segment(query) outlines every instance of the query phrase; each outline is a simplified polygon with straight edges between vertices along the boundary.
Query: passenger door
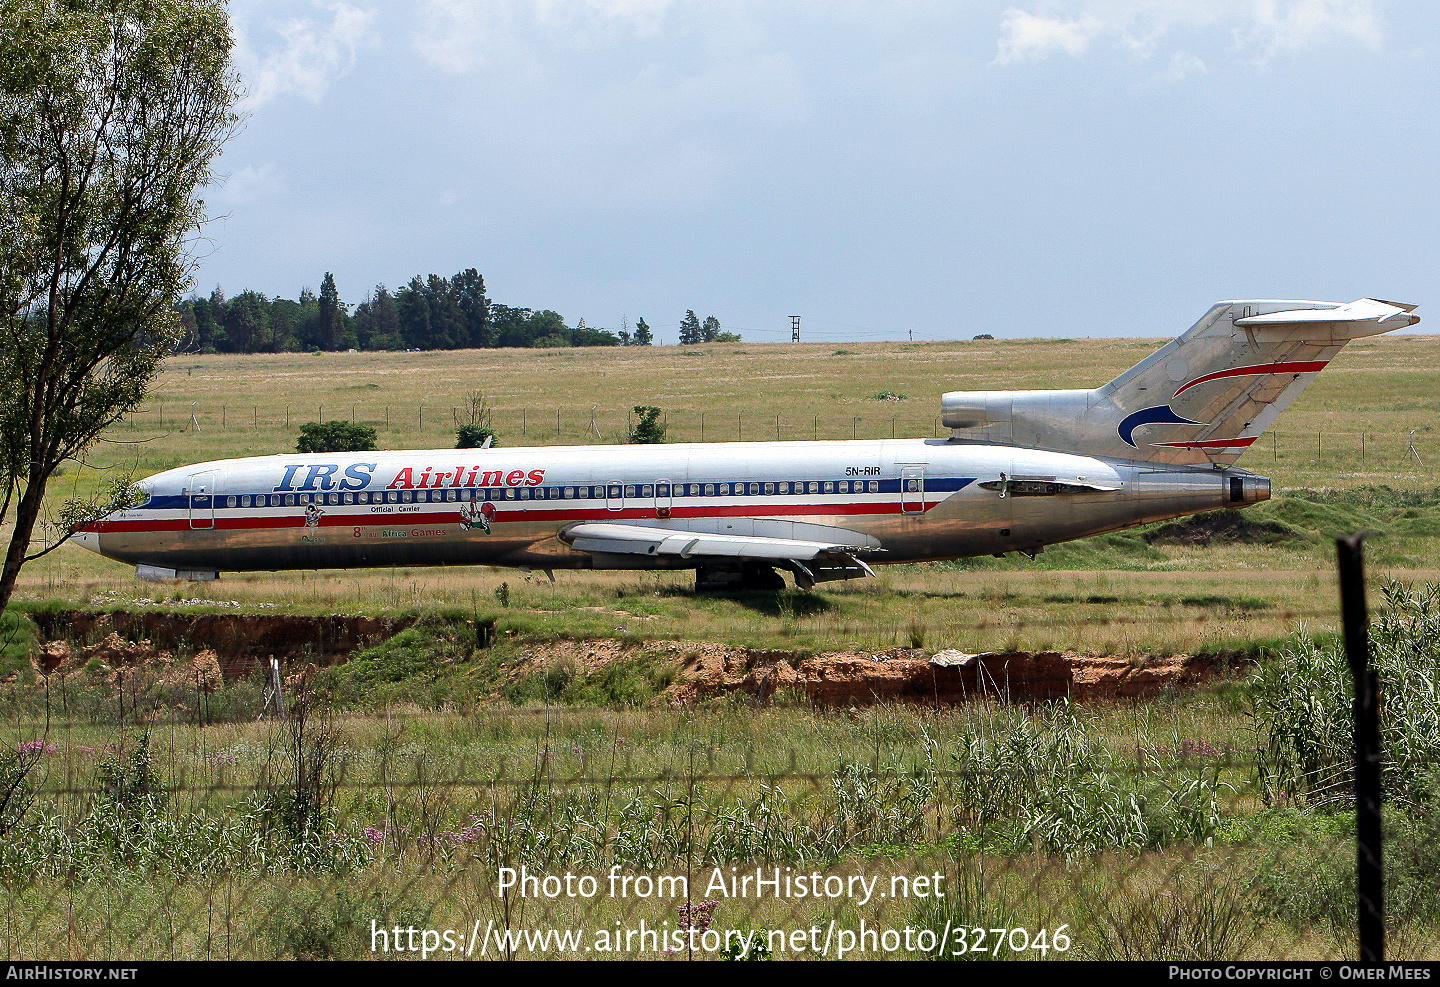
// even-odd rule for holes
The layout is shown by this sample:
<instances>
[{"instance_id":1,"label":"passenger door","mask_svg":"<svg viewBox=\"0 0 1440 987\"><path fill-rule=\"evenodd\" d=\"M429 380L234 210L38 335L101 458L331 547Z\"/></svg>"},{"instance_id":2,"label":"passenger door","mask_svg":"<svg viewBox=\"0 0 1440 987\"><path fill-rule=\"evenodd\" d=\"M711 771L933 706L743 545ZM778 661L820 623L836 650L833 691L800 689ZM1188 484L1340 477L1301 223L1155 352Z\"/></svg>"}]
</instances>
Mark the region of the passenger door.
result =
<instances>
[{"instance_id":1,"label":"passenger door","mask_svg":"<svg viewBox=\"0 0 1440 987\"><path fill-rule=\"evenodd\" d=\"M187 485L189 525L191 529L213 529L215 522L215 489L216 471L207 471L189 475Z\"/></svg>"},{"instance_id":2,"label":"passenger door","mask_svg":"<svg viewBox=\"0 0 1440 987\"><path fill-rule=\"evenodd\" d=\"M921 514L925 508L925 464L901 466L900 491L900 499L902 514Z\"/></svg>"}]
</instances>

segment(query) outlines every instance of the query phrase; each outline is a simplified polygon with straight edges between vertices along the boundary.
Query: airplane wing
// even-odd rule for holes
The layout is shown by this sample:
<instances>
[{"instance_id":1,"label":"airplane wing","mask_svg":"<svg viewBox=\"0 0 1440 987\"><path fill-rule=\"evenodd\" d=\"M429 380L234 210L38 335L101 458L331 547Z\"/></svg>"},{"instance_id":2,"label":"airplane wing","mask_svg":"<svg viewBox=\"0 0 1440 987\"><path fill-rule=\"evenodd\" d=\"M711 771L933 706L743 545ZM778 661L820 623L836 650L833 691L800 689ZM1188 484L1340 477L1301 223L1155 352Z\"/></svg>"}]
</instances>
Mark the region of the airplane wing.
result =
<instances>
[{"instance_id":1,"label":"airplane wing","mask_svg":"<svg viewBox=\"0 0 1440 987\"><path fill-rule=\"evenodd\" d=\"M601 555L628 555L669 556L687 559L698 557L743 560L767 560L783 563L794 571L802 583L875 574L855 553L866 549L839 541L822 541L751 535L710 533L617 523L592 522L575 525L560 533L561 539L578 551ZM807 567L804 562L816 563Z\"/></svg>"}]
</instances>

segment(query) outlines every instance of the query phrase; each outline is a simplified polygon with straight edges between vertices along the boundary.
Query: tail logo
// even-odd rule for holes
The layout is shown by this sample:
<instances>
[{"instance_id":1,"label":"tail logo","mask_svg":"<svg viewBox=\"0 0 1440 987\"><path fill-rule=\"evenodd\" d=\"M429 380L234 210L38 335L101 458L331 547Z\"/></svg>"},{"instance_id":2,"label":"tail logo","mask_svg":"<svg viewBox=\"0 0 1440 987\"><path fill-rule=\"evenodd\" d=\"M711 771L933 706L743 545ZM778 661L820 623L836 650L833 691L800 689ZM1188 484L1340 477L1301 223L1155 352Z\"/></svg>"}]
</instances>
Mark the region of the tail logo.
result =
<instances>
[{"instance_id":1,"label":"tail logo","mask_svg":"<svg viewBox=\"0 0 1440 987\"><path fill-rule=\"evenodd\" d=\"M1133 413L1119 423L1118 432L1122 440L1133 448L1138 446L1132 439L1134 430L1144 425L1163 424L1186 424L1199 425L1204 423L1189 419L1179 415L1167 405L1149 407Z\"/></svg>"}]
</instances>

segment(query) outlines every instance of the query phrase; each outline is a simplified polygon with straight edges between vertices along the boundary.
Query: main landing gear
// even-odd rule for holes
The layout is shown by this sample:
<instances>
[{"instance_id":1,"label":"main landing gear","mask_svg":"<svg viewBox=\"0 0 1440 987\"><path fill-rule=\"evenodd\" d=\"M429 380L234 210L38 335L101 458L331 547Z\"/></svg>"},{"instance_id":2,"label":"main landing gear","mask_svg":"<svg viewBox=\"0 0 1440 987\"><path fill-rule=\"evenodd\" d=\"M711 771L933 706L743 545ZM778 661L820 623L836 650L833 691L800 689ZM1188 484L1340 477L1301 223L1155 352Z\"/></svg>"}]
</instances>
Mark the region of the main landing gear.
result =
<instances>
[{"instance_id":1,"label":"main landing gear","mask_svg":"<svg viewBox=\"0 0 1440 987\"><path fill-rule=\"evenodd\" d=\"M696 592L775 591L784 590L786 583L782 576L770 566L756 563L732 563L697 567L696 572Z\"/></svg>"}]
</instances>

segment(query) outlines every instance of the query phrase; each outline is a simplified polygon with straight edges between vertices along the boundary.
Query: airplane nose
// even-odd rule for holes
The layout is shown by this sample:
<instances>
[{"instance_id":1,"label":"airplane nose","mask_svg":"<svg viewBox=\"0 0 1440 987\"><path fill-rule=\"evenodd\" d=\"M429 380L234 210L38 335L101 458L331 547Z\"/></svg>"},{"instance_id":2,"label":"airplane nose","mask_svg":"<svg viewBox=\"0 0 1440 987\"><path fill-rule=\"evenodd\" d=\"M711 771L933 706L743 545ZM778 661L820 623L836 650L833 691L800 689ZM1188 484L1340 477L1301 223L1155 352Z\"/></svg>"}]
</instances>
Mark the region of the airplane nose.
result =
<instances>
[{"instance_id":1,"label":"airplane nose","mask_svg":"<svg viewBox=\"0 0 1440 987\"><path fill-rule=\"evenodd\" d=\"M72 535L71 540L82 547L101 555L100 540L100 536L98 532L84 531L79 531Z\"/></svg>"}]
</instances>

